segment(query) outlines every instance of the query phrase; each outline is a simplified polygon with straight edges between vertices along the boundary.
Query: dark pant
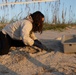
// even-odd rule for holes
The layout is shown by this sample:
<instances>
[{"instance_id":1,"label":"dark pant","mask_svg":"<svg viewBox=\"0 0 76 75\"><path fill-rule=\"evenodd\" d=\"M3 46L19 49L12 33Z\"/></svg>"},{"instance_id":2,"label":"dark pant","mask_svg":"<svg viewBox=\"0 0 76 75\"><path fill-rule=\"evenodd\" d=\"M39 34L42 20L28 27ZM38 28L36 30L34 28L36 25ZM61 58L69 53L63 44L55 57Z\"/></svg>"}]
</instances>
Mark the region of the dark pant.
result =
<instances>
[{"instance_id":1,"label":"dark pant","mask_svg":"<svg viewBox=\"0 0 76 75\"><path fill-rule=\"evenodd\" d=\"M6 35L1 32L0 33L0 55L8 54L10 47L25 47L25 45L22 40L16 40L12 39L9 35L6 34Z\"/></svg>"}]
</instances>

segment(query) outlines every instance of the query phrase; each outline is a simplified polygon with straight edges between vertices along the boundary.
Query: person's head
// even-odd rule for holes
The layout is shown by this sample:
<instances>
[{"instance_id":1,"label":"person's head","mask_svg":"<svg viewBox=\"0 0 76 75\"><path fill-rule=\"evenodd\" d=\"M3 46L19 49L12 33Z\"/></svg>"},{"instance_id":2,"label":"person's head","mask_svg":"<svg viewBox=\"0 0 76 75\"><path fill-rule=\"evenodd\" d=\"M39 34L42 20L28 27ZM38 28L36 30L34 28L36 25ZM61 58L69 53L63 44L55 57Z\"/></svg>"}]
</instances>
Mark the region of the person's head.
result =
<instances>
[{"instance_id":1,"label":"person's head","mask_svg":"<svg viewBox=\"0 0 76 75\"><path fill-rule=\"evenodd\" d=\"M42 33L43 23L44 19L44 15L39 11L37 11L32 14L31 15L31 16L33 20L33 27L32 31L37 32L37 31L41 33Z\"/></svg>"}]
</instances>

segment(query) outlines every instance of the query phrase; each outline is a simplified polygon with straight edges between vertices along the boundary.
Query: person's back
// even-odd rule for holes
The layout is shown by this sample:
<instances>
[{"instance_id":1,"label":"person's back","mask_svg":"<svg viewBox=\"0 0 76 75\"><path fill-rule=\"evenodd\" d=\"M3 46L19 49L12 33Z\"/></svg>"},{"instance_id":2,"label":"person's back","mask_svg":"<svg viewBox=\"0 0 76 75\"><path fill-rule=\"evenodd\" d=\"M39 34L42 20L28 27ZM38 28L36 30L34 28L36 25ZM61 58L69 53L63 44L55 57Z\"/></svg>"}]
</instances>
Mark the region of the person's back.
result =
<instances>
[{"instance_id":1,"label":"person's back","mask_svg":"<svg viewBox=\"0 0 76 75\"><path fill-rule=\"evenodd\" d=\"M30 25L31 22L28 20L24 19L24 20L17 21L8 25L5 26L2 30L2 31L5 35L7 33L11 38L19 40L22 40L21 35L21 30L23 26L24 25L28 25L29 23L30 26L28 27L31 27L31 23ZM28 28L27 26L26 28Z\"/></svg>"}]
</instances>

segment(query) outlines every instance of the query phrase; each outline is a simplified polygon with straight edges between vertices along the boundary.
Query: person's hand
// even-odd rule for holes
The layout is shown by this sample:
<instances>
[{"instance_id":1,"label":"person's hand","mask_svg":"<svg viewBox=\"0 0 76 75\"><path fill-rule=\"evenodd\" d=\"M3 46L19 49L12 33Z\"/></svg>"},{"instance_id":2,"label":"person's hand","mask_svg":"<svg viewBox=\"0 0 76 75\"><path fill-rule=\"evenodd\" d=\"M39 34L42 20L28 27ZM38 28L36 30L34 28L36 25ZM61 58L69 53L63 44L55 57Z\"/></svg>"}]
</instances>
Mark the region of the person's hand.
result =
<instances>
[{"instance_id":1,"label":"person's hand","mask_svg":"<svg viewBox=\"0 0 76 75\"><path fill-rule=\"evenodd\" d=\"M47 47L44 45L38 40L34 40L34 45L32 45L38 47L42 50L47 50Z\"/></svg>"},{"instance_id":2,"label":"person's hand","mask_svg":"<svg viewBox=\"0 0 76 75\"><path fill-rule=\"evenodd\" d=\"M38 40L34 40L34 42L33 46L40 47L38 48L43 49L43 47L42 43Z\"/></svg>"},{"instance_id":3,"label":"person's hand","mask_svg":"<svg viewBox=\"0 0 76 75\"><path fill-rule=\"evenodd\" d=\"M49 51L48 50L48 49L45 45L41 44L43 45L43 50Z\"/></svg>"}]
</instances>

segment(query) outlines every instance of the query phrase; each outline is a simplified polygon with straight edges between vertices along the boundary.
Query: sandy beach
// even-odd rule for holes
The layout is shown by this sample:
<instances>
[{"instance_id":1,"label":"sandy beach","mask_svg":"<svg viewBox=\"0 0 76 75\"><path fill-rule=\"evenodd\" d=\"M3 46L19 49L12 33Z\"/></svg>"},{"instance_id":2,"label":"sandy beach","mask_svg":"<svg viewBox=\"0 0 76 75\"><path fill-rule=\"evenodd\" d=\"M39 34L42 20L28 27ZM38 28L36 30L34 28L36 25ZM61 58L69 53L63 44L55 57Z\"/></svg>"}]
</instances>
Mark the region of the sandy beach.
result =
<instances>
[{"instance_id":1,"label":"sandy beach","mask_svg":"<svg viewBox=\"0 0 76 75\"><path fill-rule=\"evenodd\" d=\"M35 50L34 49L30 47L18 48L11 48L9 54L1 56L0 57L0 75L76 75L76 55L75 53L67 54L63 52L63 46L61 42L61 39L62 35L72 34L76 34L76 29L74 28L70 29L64 30L61 32L62 31L57 31L51 30L43 31L43 33L42 34L36 33L37 38L45 45L47 46L48 50L47 52L46 50L32 54L31 52Z\"/></svg>"}]
</instances>

